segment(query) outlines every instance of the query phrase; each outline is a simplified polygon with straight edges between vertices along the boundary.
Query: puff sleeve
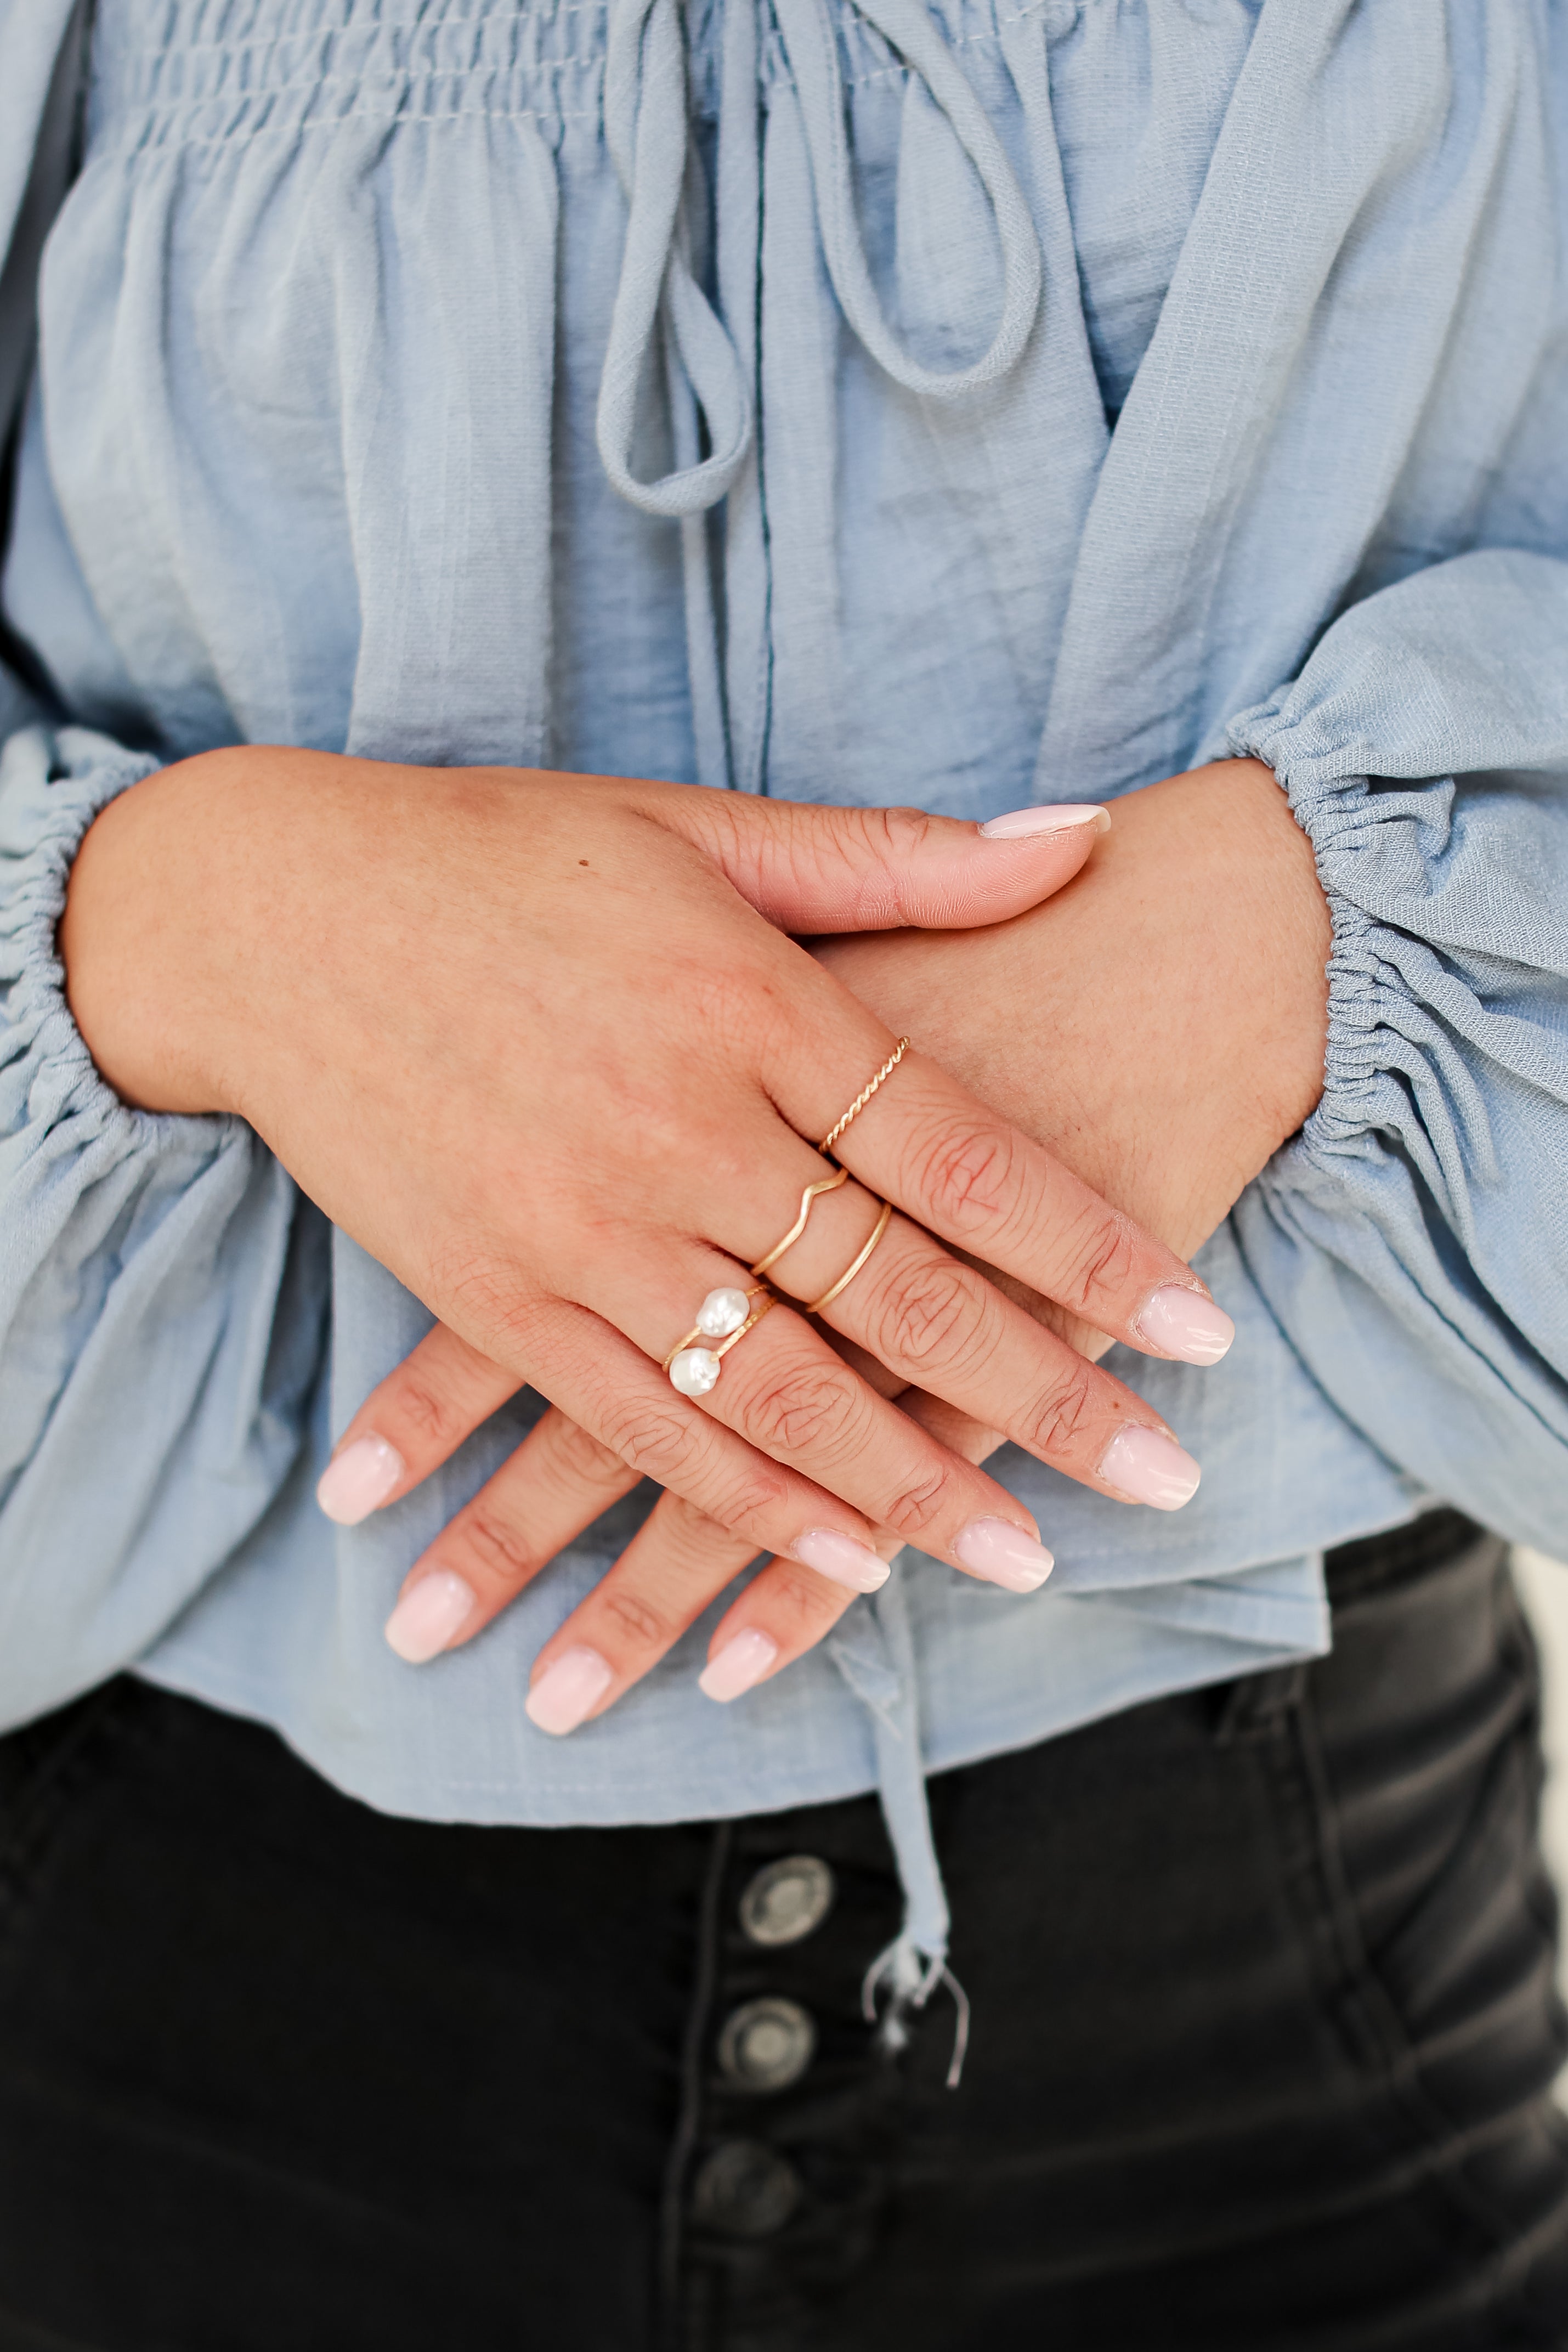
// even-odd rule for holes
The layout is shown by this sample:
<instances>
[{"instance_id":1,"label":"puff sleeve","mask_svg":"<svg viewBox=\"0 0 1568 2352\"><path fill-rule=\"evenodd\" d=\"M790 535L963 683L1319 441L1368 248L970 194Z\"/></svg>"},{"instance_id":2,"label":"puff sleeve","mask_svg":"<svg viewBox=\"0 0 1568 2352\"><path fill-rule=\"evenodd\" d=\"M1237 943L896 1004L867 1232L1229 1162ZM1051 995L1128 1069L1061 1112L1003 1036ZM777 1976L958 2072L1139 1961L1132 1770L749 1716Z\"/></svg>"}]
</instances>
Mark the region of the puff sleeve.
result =
<instances>
[{"instance_id":1,"label":"puff sleeve","mask_svg":"<svg viewBox=\"0 0 1568 2352\"><path fill-rule=\"evenodd\" d=\"M1333 1401L1401 1467L1502 1533L1561 1551L1568 1516L1568 562L1506 549L1466 555L1434 566L1354 606L1327 631L1294 684L1231 722L1230 742L1272 765L1313 848L1333 921L1325 1087L1318 1109L1237 1206L1234 1230L1259 1286L1299 1352Z\"/></svg>"},{"instance_id":2,"label":"puff sleeve","mask_svg":"<svg viewBox=\"0 0 1568 2352\"><path fill-rule=\"evenodd\" d=\"M100 1077L69 1014L54 940L71 857L92 815L152 764L86 730L36 725L13 735L0 758L0 1721L20 1721L126 1664L155 1640L267 1512L303 1448L309 1400L324 1349L328 1229L253 1132L238 1118L151 1116L126 1107Z\"/></svg>"},{"instance_id":3,"label":"puff sleeve","mask_svg":"<svg viewBox=\"0 0 1568 2352\"><path fill-rule=\"evenodd\" d=\"M0 665L0 1724L13 1724L58 1703L142 1654L266 1515L299 1456L325 1341L328 1229L249 1129L236 1119L150 1117L125 1106L99 1076L69 1013L55 938L72 857L94 816L157 762L85 729L57 725L23 678ZM0 431L19 404L31 361L38 256L69 174L86 10L66 0L0 0Z\"/></svg>"}]
</instances>

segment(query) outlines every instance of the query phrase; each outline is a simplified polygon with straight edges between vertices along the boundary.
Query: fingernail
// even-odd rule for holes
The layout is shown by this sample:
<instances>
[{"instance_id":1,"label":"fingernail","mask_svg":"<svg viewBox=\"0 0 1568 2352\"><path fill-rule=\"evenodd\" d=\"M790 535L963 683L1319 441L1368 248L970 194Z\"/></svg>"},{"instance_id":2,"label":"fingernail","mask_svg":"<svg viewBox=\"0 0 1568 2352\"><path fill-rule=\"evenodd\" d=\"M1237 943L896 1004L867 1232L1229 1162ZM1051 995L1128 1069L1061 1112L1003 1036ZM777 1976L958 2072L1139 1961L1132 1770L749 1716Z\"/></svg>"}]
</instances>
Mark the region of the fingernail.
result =
<instances>
[{"instance_id":1,"label":"fingernail","mask_svg":"<svg viewBox=\"0 0 1568 2352\"><path fill-rule=\"evenodd\" d=\"M837 1531L810 1531L798 1538L791 1548L794 1558L825 1577L857 1592L874 1591L888 1580L891 1567L868 1547Z\"/></svg>"},{"instance_id":2,"label":"fingernail","mask_svg":"<svg viewBox=\"0 0 1568 2352\"><path fill-rule=\"evenodd\" d=\"M982 1518L967 1524L956 1539L954 1549L965 1567L978 1577L1017 1592L1034 1591L1047 1580L1053 1566L1053 1556L1045 1547L1012 1524L998 1518Z\"/></svg>"},{"instance_id":3,"label":"fingernail","mask_svg":"<svg viewBox=\"0 0 1568 2352\"><path fill-rule=\"evenodd\" d=\"M465 1580L452 1571L429 1572L402 1596L383 1629L384 1638L397 1654L410 1664L421 1664L444 1650L467 1621L476 1604L476 1595Z\"/></svg>"},{"instance_id":4,"label":"fingernail","mask_svg":"<svg viewBox=\"0 0 1568 2352\"><path fill-rule=\"evenodd\" d=\"M759 1629L748 1629L736 1635L716 1653L698 1678L698 1686L707 1697L723 1704L734 1700L758 1682L778 1659L779 1644Z\"/></svg>"},{"instance_id":5,"label":"fingernail","mask_svg":"<svg viewBox=\"0 0 1568 2352\"><path fill-rule=\"evenodd\" d=\"M317 1486L317 1501L325 1514L338 1524L354 1526L384 1502L405 1472L402 1458L386 1440L369 1434L346 1446L330 1461Z\"/></svg>"},{"instance_id":6,"label":"fingernail","mask_svg":"<svg viewBox=\"0 0 1568 2352\"><path fill-rule=\"evenodd\" d=\"M612 1681L612 1668L602 1655L590 1647L577 1646L559 1654L533 1685L525 1702L525 1712L538 1728L557 1736L568 1734L580 1726Z\"/></svg>"},{"instance_id":7,"label":"fingernail","mask_svg":"<svg viewBox=\"0 0 1568 2352\"><path fill-rule=\"evenodd\" d=\"M1145 1425L1124 1427L1113 1442L1100 1464L1098 1475L1134 1500L1160 1509L1174 1510L1186 1504L1197 1488L1201 1475L1199 1465L1170 1438Z\"/></svg>"},{"instance_id":8,"label":"fingernail","mask_svg":"<svg viewBox=\"0 0 1568 2352\"><path fill-rule=\"evenodd\" d=\"M1006 839L1061 832L1092 824L1100 832L1110 829L1112 820L1108 808L1095 804L1051 804L1030 807L1003 814L980 824L978 829L981 838Z\"/></svg>"},{"instance_id":9,"label":"fingernail","mask_svg":"<svg viewBox=\"0 0 1568 2352\"><path fill-rule=\"evenodd\" d=\"M1205 1366L1218 1361L1228 1351L1235 1337L1235 1325L1227 1313L1205 1295L1180 1284L1171 1284L1155 1290L1141 1310L1134 1327L1139 1334L1180 1360Z\"/></svg>"}]
</instances>

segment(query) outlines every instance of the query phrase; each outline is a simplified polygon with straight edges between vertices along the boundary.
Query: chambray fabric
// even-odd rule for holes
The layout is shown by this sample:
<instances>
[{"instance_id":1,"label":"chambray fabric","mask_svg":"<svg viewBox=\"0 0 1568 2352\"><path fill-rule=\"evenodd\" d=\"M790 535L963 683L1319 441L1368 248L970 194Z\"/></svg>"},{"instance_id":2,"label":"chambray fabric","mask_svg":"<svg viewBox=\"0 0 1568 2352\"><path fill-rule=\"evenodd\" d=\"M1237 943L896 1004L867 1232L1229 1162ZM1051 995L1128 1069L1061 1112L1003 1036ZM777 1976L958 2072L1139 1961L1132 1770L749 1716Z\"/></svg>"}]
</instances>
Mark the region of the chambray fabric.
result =
<instances>
[{"instance_id":1,"label":"chambray fabric","mask_svg":"<svg viewBox=\"0 0 1568 2352\"><path fill-rule=\"evenodd\" d=\"M0 773L0 1720L33 1716L123 1665L277 1727L338 1784L398 1812L475 1821L599 1822L746 1813L883 1788L924 1951L943 1946L919 1779L1154 1696L1326 1646L1320 1551L1445 1497L1514 1538L1560 1547L1568 1471L1568 324L1563 271L1568 9L1537 0L99 0L82 166L49 233L4 600L34 670ZM1033 798L1104 798L1239 745L1272 761L1317 851L1337 924L1325 1098L1199 1259L1239 1337L1213 1371L1113 1357L1204 1461L1200 1495L1176 1517L1117 1507L1010 1451L995 1466L1037 1513L1061 1565L1041 1596L1015 1600L911 1556L823 1648L730 1710L694 1690L712 1615L609 1717L557 1744L522 1715L528 1662L647 1508L622 1505L471 1647L411 1672L380 1638L401 1575L540 1409L519 1399L418 1493L356 1530L333 1529L309 1498L334 1431L429 1325L426 1310L312 1210L243 1124L131 1113L99 1081L68 1015L51 936L74 846L95 809L162 760L246 739L422 761L519 761L979 817ZM26 232L43 204L69 0L0 0L0 218Z\"/></svg>"}]
</instances>

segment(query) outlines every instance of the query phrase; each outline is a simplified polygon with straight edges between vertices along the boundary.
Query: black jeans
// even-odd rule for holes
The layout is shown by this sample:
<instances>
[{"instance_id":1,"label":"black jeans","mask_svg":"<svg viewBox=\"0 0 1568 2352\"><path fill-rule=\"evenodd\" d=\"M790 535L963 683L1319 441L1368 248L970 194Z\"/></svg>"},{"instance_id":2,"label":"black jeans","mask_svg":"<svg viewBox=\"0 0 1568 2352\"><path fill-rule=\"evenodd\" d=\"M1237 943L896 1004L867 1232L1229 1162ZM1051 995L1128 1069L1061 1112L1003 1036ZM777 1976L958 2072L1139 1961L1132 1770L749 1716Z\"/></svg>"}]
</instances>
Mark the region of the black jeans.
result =
<instances>
[{"instance_id":1,"label":"black jeans","mask_svg":"<svg viewBox=\"0 0 1568 2352\"><path fill-rule=\"evenodd\" d=\"M1552 1980L1555 1906L1534 1843L1539 1762L1535 1662L1500 1546L1447 1515L1334 1557L1338 1644L1330 1661L1155 1703L1064 1738L936 1779L931 1796L975 2028L962 2087L945 2090L954 2009L934 2002L900 2058L875 2051L858 2011L862 1970L899 1925L899 1895L874 1800L712 1825L552 1832L427 1826L379 1816L329 1789L267 1732L127 1680L0 1744L0 2346L7 2352L1404 2352L1568 2344L1568 2134L1547 2093L1564 2050Z\"/></svg>"}]
</instances>

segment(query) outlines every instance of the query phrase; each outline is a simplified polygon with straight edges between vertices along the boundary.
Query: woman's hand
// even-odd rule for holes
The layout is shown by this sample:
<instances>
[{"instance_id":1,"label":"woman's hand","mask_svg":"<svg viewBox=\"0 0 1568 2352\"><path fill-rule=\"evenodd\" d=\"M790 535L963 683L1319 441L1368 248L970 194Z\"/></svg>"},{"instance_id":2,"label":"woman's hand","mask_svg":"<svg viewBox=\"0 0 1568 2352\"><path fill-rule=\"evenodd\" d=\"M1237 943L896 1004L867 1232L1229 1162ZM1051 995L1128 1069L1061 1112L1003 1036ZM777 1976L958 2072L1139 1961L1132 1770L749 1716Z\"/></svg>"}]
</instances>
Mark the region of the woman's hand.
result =
<instances>
[{"instance_id":1,"label":"woman's hand","mask_svg":"<svg viewBox=\"0 0 1568 2352\"><path fill-rule=\"evenodd\" d=\"M995 1546L1041 1561L1030 1516L996 1484L883 1400L802 1317L779 1307L742 1340L701 1402L674 1390L660 1366L709 1291L745 1288L824 1165L813 1148L894 1043L879 1019L779 929L958 921L1006 897L1005 873L1026 905L1074 861L1060 835L988 838L944 821L794 807L683 788L507 771L425 772L293 751L206 754L132 788L97 821L78 860L61 936L73 1008L99 1066L124 1095L154 1109L240 1113L326 1212L513 1383L530 1381L630 1469L655 1478L739 1542L790 1559L798 1593L819 1609L874 1573L880 1528L983 1574ZM819 1297L866 1244L883 1197L904 1211L828 1319L886 1366L1103 1491L1148 1499L1197 1474L1145 1404L1082 1360L931 1237L937 1234L1131 1343L1174 1352L1171 1303L1205 1304L1186 1269L923 1055L911 1054L841 1140L840 1158L863 1181L827 1195L773 1278L796 1299ZM593 1672L604 1705L680 1630L675 1616L606 1589ZM571 1706L587 1711L581 1650Z\"/></svg>"},{"instance_id":2,"label":"woman's hand","mask_svg":"<svg viewBox=\"0 0 1568 2352\"><path fill-rule=\"evenodd\" d=\"M991 931L938 937L906 931L818 944L819 950L883 1015L932 1037L977 1088L1140 1213L1161 1236L1189 1252L1218 1223L1249 1179L1312 1108L1322 1083L1329 923L1310 851L1268 769L1239 761L1171 780L1118 802L1114 826L1078 880L1051 903ZM412 1570L390 1630L403 1654L420 1660L473 1634L633 1481L624 1465L554 1412ZM361 1408L347 1438L392 1426L400 1434L402 1494L435 1465L508 1391L507 1376L439 1329ZM666 1495L612 1573L629 1596L682 1594L685 1622L753 1557L749 1544ZM826 1629L789 1563L779 1561L748 1587L714 1636L705 1688L728 1697L787 1662ZM903 1405L952 1449L977 1462L1001 1442L1001 1433L927 1393L906 1391ZM1079 1317L1016 1286L1019 1298L1090 1353L1110 1343ZM582 1640L603 1586L542 1653L538 1675ZM993 1567L994 1580L1022 1590L1040 1580L1023 1559ZM869 1378L890 1386L875 1364L850 1350Z\"/></svg>"}]
</instances>

